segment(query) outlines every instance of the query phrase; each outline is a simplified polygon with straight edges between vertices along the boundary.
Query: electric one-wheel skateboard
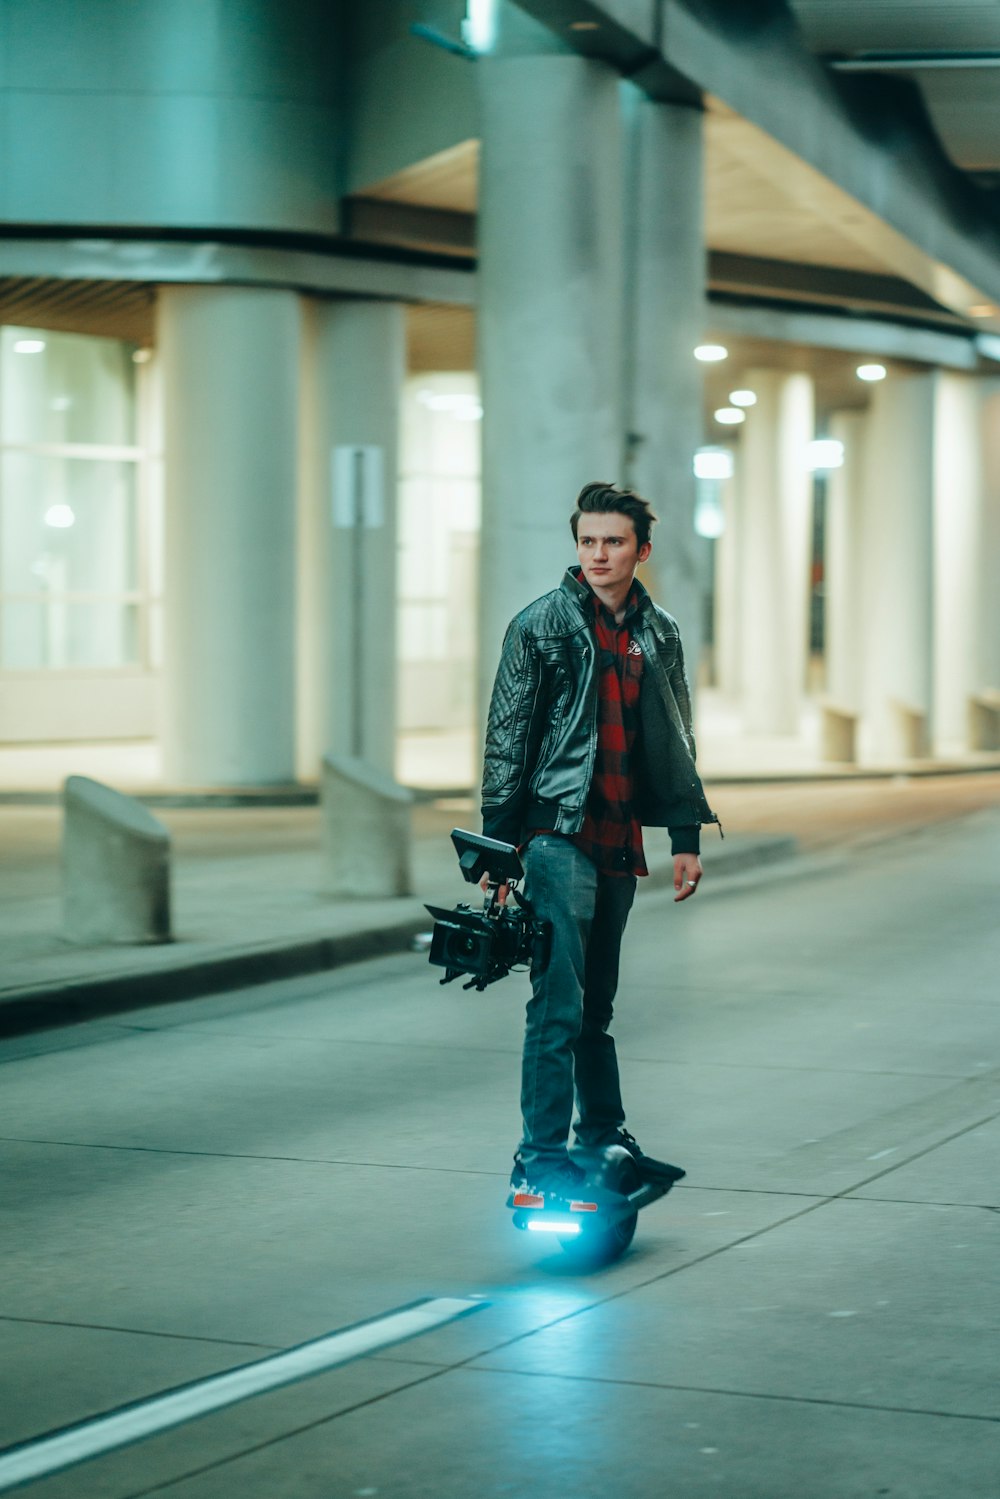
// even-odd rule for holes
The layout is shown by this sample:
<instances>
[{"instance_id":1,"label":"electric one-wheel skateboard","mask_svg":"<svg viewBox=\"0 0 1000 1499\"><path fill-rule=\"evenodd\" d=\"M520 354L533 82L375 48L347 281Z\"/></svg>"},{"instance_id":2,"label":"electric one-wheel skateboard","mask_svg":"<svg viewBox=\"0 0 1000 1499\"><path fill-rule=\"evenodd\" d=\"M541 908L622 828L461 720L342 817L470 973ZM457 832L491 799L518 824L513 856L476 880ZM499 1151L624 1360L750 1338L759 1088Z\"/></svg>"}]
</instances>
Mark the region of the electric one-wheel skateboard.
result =
<instances>
[{"instance_id":1,"label":"electric one-wheel skateboard","mask_svg":"<svg viewBox=\"0 0 1000 1499\"><path fill-rule=\"evenodd\" d=\"M579 1189L579 1197L564 1199L545 1193L511 1188L506 1206L512 1210L514 1228L553 1236L573 1262L584 1268L611 1263L625 1252L634 1237L639 1211L668 1193L674 1181L643 1181L634 1157L621 1145L592 1148L572 1147L569 1155L587 1174ZM677 1181L685 1173L678 1171Z\"/></svg>"}]
</instances>

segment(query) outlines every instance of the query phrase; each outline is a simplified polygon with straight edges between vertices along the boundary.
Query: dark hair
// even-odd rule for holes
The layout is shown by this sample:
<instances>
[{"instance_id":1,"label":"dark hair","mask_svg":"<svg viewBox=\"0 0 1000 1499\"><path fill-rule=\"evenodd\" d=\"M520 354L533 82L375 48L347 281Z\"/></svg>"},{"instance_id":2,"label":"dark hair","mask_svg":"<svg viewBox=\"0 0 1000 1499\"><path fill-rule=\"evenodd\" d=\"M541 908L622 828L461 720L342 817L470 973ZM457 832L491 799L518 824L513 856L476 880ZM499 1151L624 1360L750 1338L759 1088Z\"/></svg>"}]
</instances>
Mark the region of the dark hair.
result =
<instances>
[{"instance_id":1,"label":"dark hair","mask_svg":"<svg viewBox=\"0 0 1000 1499\"><path fill-rule=\"evenodd\" d=\"M658 520L649 502L639 496L629 489L621 488L606 482L594 481L584 485L577 499L576 508L570 520L573 537L577 540L579 519L583 513L619 513L631 518L639 547L650 541L652 525Z\"/></svg>"}]
</instances>

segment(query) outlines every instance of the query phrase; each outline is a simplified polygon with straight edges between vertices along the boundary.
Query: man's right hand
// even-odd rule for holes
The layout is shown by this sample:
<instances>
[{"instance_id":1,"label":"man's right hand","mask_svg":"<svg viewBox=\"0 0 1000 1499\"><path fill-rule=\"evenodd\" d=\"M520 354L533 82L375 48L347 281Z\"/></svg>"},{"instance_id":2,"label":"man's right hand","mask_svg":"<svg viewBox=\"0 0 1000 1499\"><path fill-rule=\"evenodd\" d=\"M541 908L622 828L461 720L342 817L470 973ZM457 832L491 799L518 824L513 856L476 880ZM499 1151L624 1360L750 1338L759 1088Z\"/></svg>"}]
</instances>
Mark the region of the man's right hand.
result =
<instances>
[{"instance_id":1,"label":"man's right hand","mask_svg":"<svg viewBox=\"0 0 1000 1499\"><path fill-rule=\"evenodd\" d=\"M509 885L504 884L499 886L497 897L497 904L505 904L510 889ZM490 882L490 877L487 871L480 882L480 887L484 893L488 893Z\"/></svg>"}]
</instances>

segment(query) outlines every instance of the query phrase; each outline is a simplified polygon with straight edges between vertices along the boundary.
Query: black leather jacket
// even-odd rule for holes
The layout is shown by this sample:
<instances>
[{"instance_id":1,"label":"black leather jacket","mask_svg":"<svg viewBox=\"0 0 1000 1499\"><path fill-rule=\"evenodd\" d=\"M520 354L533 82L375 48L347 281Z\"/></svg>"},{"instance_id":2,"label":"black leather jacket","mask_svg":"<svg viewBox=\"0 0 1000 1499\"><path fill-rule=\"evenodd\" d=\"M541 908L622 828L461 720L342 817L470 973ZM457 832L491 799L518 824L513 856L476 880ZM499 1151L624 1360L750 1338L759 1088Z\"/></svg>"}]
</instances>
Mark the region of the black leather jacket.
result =
<instances>
[{"instance_id":1,"label":"black leather jacket","mask_svg":"<svg viewBox=\"0 0 1000 1499\"><path fill-rule=\"evenodd\" d=\"M488 836L519 845L528 831L537 827L572 836L582 828L597 748L597 658L590 589L569 570L556 589L527 606L514 618L505 635L488 717L482 799L483 832ZM684 830L718 820L709 807L696 768L689 693L678 626L638 582L639 606L631 630L644 655L640 708L640 729L633 758L637 816L642 824Z\"/></svg>"}]
</instances>

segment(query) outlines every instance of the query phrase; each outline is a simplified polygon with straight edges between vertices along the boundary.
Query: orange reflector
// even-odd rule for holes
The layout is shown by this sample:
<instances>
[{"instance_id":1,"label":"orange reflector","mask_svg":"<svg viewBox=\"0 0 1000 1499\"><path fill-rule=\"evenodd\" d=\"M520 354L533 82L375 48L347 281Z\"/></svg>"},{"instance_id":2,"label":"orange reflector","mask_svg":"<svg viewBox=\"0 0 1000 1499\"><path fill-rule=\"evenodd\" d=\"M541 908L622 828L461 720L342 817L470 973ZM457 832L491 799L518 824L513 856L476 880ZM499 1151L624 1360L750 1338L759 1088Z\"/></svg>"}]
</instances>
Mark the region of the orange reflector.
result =
<instances>
[{"instance_id":1,"label":"orange reflector","mask_svg":"<svg viewBox=\"0 0 1000 1499\"><path fill-rule=\"evenodd\" d=\"M598 1212L598 1207L597 1203L579 1201L570 1201L570 1211L577 1212Z\"/></svg>"},{"instance_id":2,"label":"orange reflector","mask_svg":"<svg viewBox=\"0 0 1000 1499\"><path fill-rule=\"evenodd\" d=\"M545 1204L545 1200L543 1195L518 1192L514 1194L513 1203L514 1207L543 1208Z\"/></svg>"}]
</instances>

